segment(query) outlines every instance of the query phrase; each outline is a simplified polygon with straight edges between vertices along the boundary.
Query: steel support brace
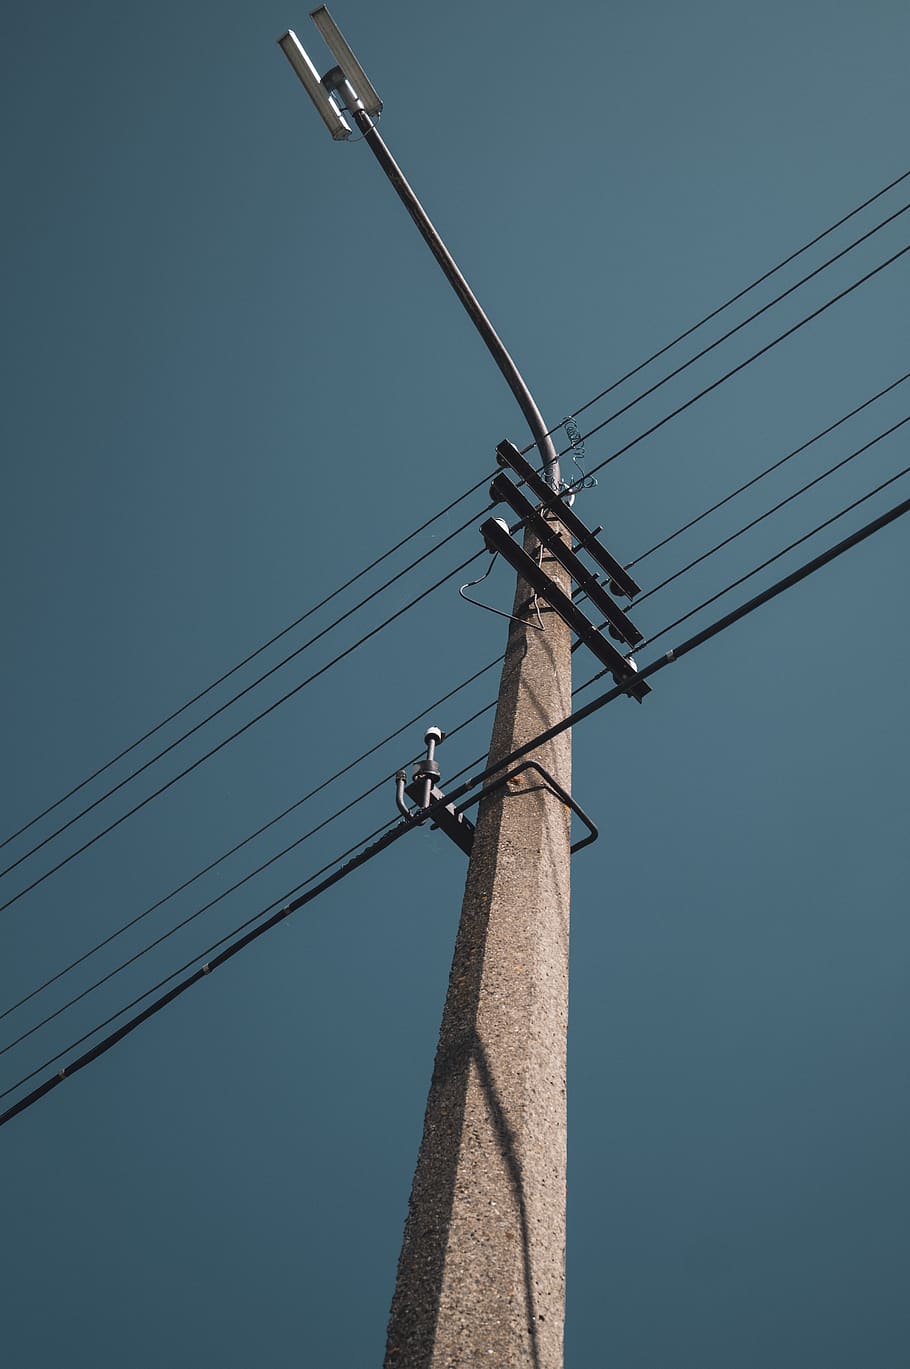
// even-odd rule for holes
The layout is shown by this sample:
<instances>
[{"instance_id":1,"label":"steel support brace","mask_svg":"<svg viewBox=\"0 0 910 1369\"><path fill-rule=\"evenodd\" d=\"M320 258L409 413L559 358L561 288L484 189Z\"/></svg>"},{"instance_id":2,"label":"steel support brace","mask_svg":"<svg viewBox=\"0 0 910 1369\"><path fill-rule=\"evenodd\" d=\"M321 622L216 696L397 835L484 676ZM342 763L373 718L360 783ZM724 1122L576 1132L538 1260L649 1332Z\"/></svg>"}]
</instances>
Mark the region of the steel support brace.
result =
<instances>
[{"instance_id":1,"label":"steel support brace","mask_svg":"<svg viewBox=\"0 0 910 1369\"><path fill-rule=\"evenodd\" d=\"M478 803L483 798L506 787L524 772L531 770L537 773L551 792L578 817L588 830L589 835L571 846L569 851L573 854L596 841L599 836L599 830L592 820L574 799L564 790L547 770L534 760L526 760L494 780L477 795L456 807L451 803L436 811L430 826L443 831L469 856L473 847L474 826L464 815L466 810ZM422 784L416 781L407 787L406 793L416 802L422 796ZM433 785L431 799L435 803L445 798L440 790Z\"/></svg>"},{"instance_id":2,"label":"steel support brace","mask_svg":"<svg viewBox=\"0 0 910 1369\"><path fill-rule=\"evenodd\" d=\"M528 770L533 770L540 776L549 790L567 807L575 814L588 829L589 835L569 848L571 855L595 842L599 836L599 830L592 820L574 799L565 790L542 765L533 760L526 760L497 778L485 787L482 792L463 804L459 804L455 811L461 813L476 804L483 798L505 787L519 775Z\"/></svg>"}]
</instances>

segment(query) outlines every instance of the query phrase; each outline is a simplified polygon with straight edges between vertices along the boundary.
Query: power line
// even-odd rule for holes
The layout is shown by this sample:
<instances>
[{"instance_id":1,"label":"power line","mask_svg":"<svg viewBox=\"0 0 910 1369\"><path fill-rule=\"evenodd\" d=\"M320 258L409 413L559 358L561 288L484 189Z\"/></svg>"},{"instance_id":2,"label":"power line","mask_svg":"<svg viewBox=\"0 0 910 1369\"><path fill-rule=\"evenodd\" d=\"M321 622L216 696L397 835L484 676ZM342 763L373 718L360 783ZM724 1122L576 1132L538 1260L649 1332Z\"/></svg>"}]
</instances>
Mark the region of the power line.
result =
<instances>
[{"instance_id":1,"label":"power line","mask_svg":"<svg viewBox=\"0 0 910 1369\"><path fill-rule=\"evenodd\" d=\"M230 941L231 936L237 936L238 932L243 931L261 919L281 902L281 898L276 898L269 904L247 919L225 935L220 938L210 946L205 947L205 950L197 951L196 956L192 956L176 969L155 984L133 999L123 1008L118 1009L108 1017L105 1017L104 1021L83 1034L69 1046L65 1047L44 1061L44 1064L38 1065L23 1077L19 1082L14 1084L0 1092L0 1098L6 1098L24 1083L28 1082L43 1071L67 1054L67 1051L74 1050L76 1046L80 1046L92 1036L106 1027L125 1013L129 1013L131 1008L135 1008L144 998L148 998L150 994L155 994L157 990L170 982L192 965L196 964L196 960L203 960L203 957L211 956L212 950L218 950L218 946L223 946L225 942ZM303 888L312 882L329 869L338 863L363 846L363 841L355 843L346 850L325 864L295 886L281 897L288 898L300 888ZM373 838L393 825L395 819L390 819L376 828L364 841L371 842ZM206 976L216 966L212 964L208 964L203 967L203 972ZM60 1078L66 1073L70 1073L70 1068L65 1071L60 1072ZM287 909L286 916L290 916L294 909ZM324 882L324 887L328 887L328 884L333 883L333 880L328 880L328 882ZM255 941L255 935L248 941ZM377 845L382 845L382 839L376 844ZM309 899L304 899L305 903Z\"/></svg>"},{"instance_id":2,"label":"power line","mask_svg":"<svg viewBox=\"0 0 910 1369\"><path fill-rule=\"evenodd\" d=\"M54 975L24 997L0 1014L0 1020L76 967L145 917L162 906L166 902L226 859L325 788L336 779L346 773L359 762L378 751L381 747L404 731L421 717L439 706L497 664L497 658L450 691L372 747L310 791L279 814L180 885L146 909ZM703 554L648 591L638 601L639 603L664 588L670 583L756 525L807 490L904 424L909 420L905 418L861 447L789 496L758 516ZM894 382L826 428L754 477L722 500L710 507L706 512L712 512L741 492L757 482L765 475L778 468L794 456L836 428L910 377L910 372ZM279 856L290 850L346 811L354 804L367 797L390 778L386 777L360 795L352 804L346 805L324 822L281 852ZM44 1019L29 1031L25 1033L0 1051L0 1055L42 1026L92 990L85 990L67 1003L64 1007ZM494 700L483 707L449 733L453 735L478 719L495 705ZM633 564L644 559L650 552L672 540L678 533L673 533L655 546L639 556ZM707 514L703 513L683 526L684 530L701 520ZM218 897L224 897L239 886L235 885ZM115 973L133 961L130 960L121 965ZM106 981L110 975L99 981L93 987ZM258 873L266 866L260 866L252 874ZM160 942L155 941L147 949L151 949ZM209 903L201 911L205 911L213 905ZM180 923L174 931L186 924Z\"/></svg>"},{"instance_id":3,"label":"power line","mask_svg":"<svg viewBox=\"0 0 910 1369\"><path fill-rule=\"evenodd\" d=\"M0 841L0 850L28 830L180 716L191 707L362 578L484 485L490 477L485 477L427 520L270 638L160 721L15 831ZM405 570L413 569L419 562L441 548L449 538L445 538ZM338 625L344 618L339 618L329 628ZM364 599L351 613L368 601ZM381 588L386 588L394 581L390 581Z\"/></svg>"},{"instance_id":4,"label":"power line","mask_svg":"<svg viewBox=\"0 0 910 1369\"><path fill-rule=\"evenodd\" d=\"M392 778L391 774L383 777L356 798L345 805L302 836L297 839L244 876L207 903L203 905L166 932L155 939L112 970L107 973L53 1012L2 1048L0 1048L0 1055L5 1054L44 1026L54 1020L71 1007L86 997L90 993L97 989L161 944L218 903L284 856L330 824L333 821L380 788ZM701 556L649 591L638 602L657 592L700 562L731 542L737 537L797 497L865 451L910 421L910 416L908 416L878 435L796 491L779 503L766 511L719 543ZM900 474L904 474L908 471L904 471L893 477L869 493L853 503L832 518L821 524L802 537L793 542L744 576L739 578L681 618L648 640L653 641L659 636L677 626L687 618L693 615L743 582L766 567L770 564L825 527L877 493L898 478ZM451 697L467 684L471 683L498 662L494 661L474 674L465 684L459 686L427 709L418 714L417 718L422 716L442 702ZM493 700L450 731L446 736L452 736L465 728L495 706L495 700ZM474 767L482 757L478 757L449 778L449 783L456 781L461 775ZM603 671L577 688L573 693L579 693L596 679L602 677ZM147 914L143 913L119 930L126 930ZM377 750L383 743L378 743L370 752ZM102 944L107 944L114 936L110 936ZM325 781L319 788L325 787L330 781ZM165 900L160 900L153 908L159 906ZM402 731L409 724L405 724L398 732ZM247 838L241 845L245 844L252 838ZM304 800L300 800L294 807L298 806ZM79 964L88 954L80 958ZM839 424L845 420L838 420ZM894 387L889 385L888 389ZM412 718L411 722L417 720ZM0 1016L5 1016L6 1012ZM314 790L311 794L318 791Z\"/></svg>"},{"instance_id":5,"label":"power line","mask_svg":"<svg viewBox=\"0 0 910 1369\"><path fill-rule=\"evenodd\" d=\"M910 471L908 467L847 506L838 513L815 527L809 532L788 544L785 548L746 574L732 582L723 589L704 601L688 613L641 643L640 647L648 645L667 632L712 603L734 588L738 586L799 545L867 500ZM744 526L696 560L636 600L638 604L651 595L656 593L693 566L733 540L737 537L793 499L824 478L887 436L910 420L909 416L878 435L827 470L818 477L791 495ZM802 447L796 449L771 467L740 488L741 490L756 482L763 475L776 468L791 456L795 455L820 437L824 435L867 406L901 382L896 381L851 412L823 432L818 434ZM496 706L495 699L457 727L449 731L446 735L451 736ZM586 689L610 671L604 668L572 690L573 697ZM447 783L451 783L479 763L482 757L478 757L453 775L448 777ZM638 562L650 553L646 552L637 558ZM702 514L696 519L692 520L693 524L706 515ZM710 512L721 505L717 504L706 512ZM668 541L677 534L672 534ZM627 563L631 566L637 562ZM901 380L909 378L905 376ZM741 491L733 491L734 494ZM727 499L734 497L730 495ZM724 500L719 503L728 502Z\"/></svg>"},{"instance_id":6,"label":"power line","mask_svg":"<svg viewBox=\"0 0 910 1369\"><path fill-rule=\"evenodd\" d=\"M0 872L0 879L7 875L147 770L240 700L361 608L371 601L436 551L476 522L476 515L418 558L292 652L170 743L20 856ZM311 675L303 684L309 684L350 653L342 652L320 670ZM354 645L359 645L373 634L368 634ZM383 624L394 621L394 616ZM447 576L433 588L443 583ZM458 573L460 567L450 575Z\"/></svg>"},{"instance_id":7,"label":"power line","mask_svg":"<svg viewBox=\"0 0 910 1369\"><path fill-rule=\"evenodd\" d=\"M14 832L0 842L0 849L21 835L182 714L193 705L484 485L487 475L427 520L117 754ZM576 417L697 330L910 176L909 170L898 177L760 276L573 412ZM2 871L1 878L466 528L473 518ZM609 423L909 208L906 205L680 367L638 396L603 423Z\"/></svg>"},{"instance_id":8,"label":"power line","mask_svg":"<svg viewBox=\"0 0 910 1369\"><path fill-rule=\"evenodd\" d=\"M677 367L623 405L559 453L560 457L570 454L579 440L583 442L626 413L785 299L909 210L909 202L857 238ZM703 389L662 419L585 473L585 479L596 473L690 407L803 326L817 317L909 251L910 246L902 249ZM675 340L611 385L574 413L581 413L694 331L784 265L786 261L767 273L689 329ZM858 212L864 204L814 239L813 244ZM909 171L865 203L871 203L908 176ZM806 249L802 248L786 260L792 260ZM524 455L533 448L532 444L522 450Z\"/></svg>"},{"instance_id":9,"label":"power line","mask_svg":"<svg viewBox=\"0 0 910 1369\"><path fill-rule=\"evenodd\" d=\"M245 838L193 876L126 923L91 949L0 1014L0 1020L77 966L129 929L227 858L312 797L349 770L360 761L373 754L408 727L470 684L499 662L496 658L418 714L359 757L319 785L267 823ZM393 773L382 778L308 832L294 841L194 912L99 979L9 1043L0 1049L0 1055L3 1055L74 1005L166 940L229 895L288 853L379 789L393 777ZM906 418L865 445L781 502L765 512L710 550L643 595L637 602L641 603L644 599L657 592L678 577L765 518L850 460L910 420ZM461 731L495 707L495 698L447 733L449 737ZM480 756L449 778L450 783L480 762ZM867 401L824 431L828 432L873 401ZM572 692L577 693L602 676L603 671ZM895 382L873 398L878 398L900 382ZM771 471L789 458L785 457L766 470ZM749 484L755 483L761 476L756 476ZM795 451L803 450L808 443ZM818 435L809 442L817 440Z\"/></svg>"},{"instance_id":10,"label":"power line","mask_svg":"<svg viewBox=\"0 0 910 1369\"><path fill-rule=\"evenodd\" d=\"M637 605L665 588L686 573L780 510L898 430L910 421L910 414L827 468L818 475L749 521L649 590L636 601Z\"/></svg>"},{"instance_id":11,"label":"power line","mask_svg":"<svg viewBox=\"0 0 910 1369\"><path fill-rule=\"evenodd\" d=\"M153 798L159 797L159 794L165 790L170 789L171 785L178 782L178 780L183 778L186 774L195 769L206 760L214 754L224 746L228 745L232 741L240 735L255 723L261 719L261 717L265 716L269 713L277 706L283 702L285 702L287 697L288 698L295 693L298 693L302 687L305 687L305 684L311 683L313 678L314 679L321 674L324 674L324 671L332 666L331 665L337 664L337 661L344 657L355 649L359 646L370 637L375 634L376 631L380 630L380 628L376 628L367 634L365 634L365 637L359 639L359 642L354 643L354 646L343 652L336 657L329 663L319 671L315 672L315 675L309 676L309 678L294 688L284 695L267 709L257 715L251 720L243 726L234 731L230 736L211 749L209 749L209 752L205 753L203 757L197 758L197 761L187 767L180 772L177 773L179 774L161 786L151 794L150 794L137 805L134 805L134 809L129 809L125 814L121 816L112 823L110 824L91 838L81 846L78 847L66 857L65 857L50 869L36 879L21 890L10 899L2 905L0 905L0 912L2 912L10 906L20 898L27 893L33 888L47 879L65 865L71 860L80 854L90 846L94 845L94 842L98 841L106 835L121 823L127 819L127 817L133 816L136 811L142 809L147 803L152 801ZM789 330L785 331L785 333L780 335L781 336L764 347L766 348L759 349L758 352L745 361L741 363L731 371L729 371L717 381L713 381L712 385L706 387L693 397L684 404L671 413L671 415L667 415L656 424L644 433L639 435L639 437L634 439L622 448L607 459L595 467L594 470L600 470L604 465L608 464L610 460L616 460L616 457L622 455L627 450L636 444L636 442L642 441L643 437L645 437L654 431L663 424L670 421L668 420L678 415L676 414L684 411L682 410L687 408L696 401L704 396L712 390L722 383L727 379L731 378L731 375L734 375L745 366L750 363L751 360L755 360L759 356L764 355L765 350L769 350L770 346L776 345L776 342L783 341L783 338L789 335L804 323L808 322L812 318L816 318L816 316L828 308L840 298L843 298L846 294L850 293L860 285L877 274L877 271L883 270L884 267L889 265L900 256L902 256L906 251L910 251L910 248L906 248L901 251L897 253L880 266L875 268L858 281L853 283L853 285L847 287L847 289L831 300L830 300L819 309L812 314L808 316ZM862 235L862 237L857 240L852 244L846 248L845 248L834 257L826 263L824 263L824 266L818 267L816 271L810 272L810 275L804 279L795 286L792 286L790 290L788 290L782 294L774 301L772 301L772 304L779 303L780 298L782 298L787 294L792 292L792 289L796 289L801 283L805 283L805 279L810 279L812 275L816 275L820 271L831 264L831 261L836 260L845 253L852 250L856 244L857 246L859 242L864 241L874 233L884 226L884 223L892 222L890 221L900 214L905 211L906 208L910 208L910 205L906 205L908 206L899 210L901 211L896 211L896 214L889 216L889 219L885 219L883 224L875 227L867 233ZM52 840L54 835L59 835L59 831L57 834L52 834L49 838L45 838L45 841L40 843L32 850L24 856L20 858L16 861L9 867L7 872L14 868L24 860L43 846L48 844L46 843ZM260 682L256 682L247 688L249 689L240 692L242 693L235 696L234 700L229 701L229 704L223 705L213 716L217 715L238 698L243 696L241 695L249 692L249 690L256 686L254 685ZM451 534L444 540L447 541L462 531L472 523L474 519L470 519L469 522L462 527L457 529L455 533ZM626 406L625 408L629 408L633 404L642 398L646 396L647 393L652 393L656 386L652 386L650 392L646 392L637 398L639 399L630 402L632 403ZM605 423L607 423L618 415L615 413L609 418L603 421L598 427L590 431L597 431L599 427L605 426ZM102 801L103 801L104 797L109 797L109 795L103 795L103 798L97 800L94 804L90 805L88 809L85 809L85 812L87 812ZM169 747L167 747L166 752L160 754L165 754L175 746L179 745L179 741L180 742L187 738L182 738L175 742ZM66 824L58 831L66 830L66 827L70 826L73 821L77 820L79 816L84 816L82 815L78 815L69 821L71 822ZM192 732L197 731L199 727L204 726L204 722L209 720L207 719L190 730L189 734L185 735L192 735ZM754 318L772 306L770 304L759 310L757 314L750 317ZM387 619L385 623L379 625L384 628L389 622L393 622L395 616L399 615L393 615L392 619ZM126 781L119 784L110 792L113 793L122 787L122 784L127 782ZM148 768L148 764L149 765L153 764L153 760L142 767L136 773L141 773L142 769ZM281 668L281 664L286 664L286 660L285 663L280 663L269 672L266 673L271 675L275 668L276 669ZM407 606L412 606L424 596L418 596L416 601L412 601L412 604ZM437 585L432 586L431 589L437 589L437 587L443 583L441 579L441 582L437 582ZM456 575L458 571L465 567L459 567L451 573ZM419 559L420 560L426 559L427 554L431 553L424 553L424 556ZM300 654L300 650L305 648L301 648L293 655ZM379 591L375 591L374 596L369 596L368 598L375 597L375 593L379 593ZM591 433L587 433L585 437L590 437ZM738 328L744 326L744 324L739 324ZM666 376L665 380L671 378L671 376ZM693 357L695 358L690 360L697 360L699 357ZM471 557L471 560L475 560L477 557ZM722 339L717 341L724 341L724 338L720 338ZM673 374L679 374L679 372L673 372ZM311 643L305 643L305 645L311 645ZM750 320L746 320L746 322L751 322L751 318ZM678 369L683 370L684 366ZM712 346L716 346L718 344L712 344ZM400 574L405 574L405 572L400 572ZM658 386L659 384L665 382L658 382ZM618 411L624 413L625 409L622 411ZM728 338L728 334L724 336ZM703 355L703 353L699 353L699 355ZM687 367L690 363L686 363ZM439 543L439 545L443 545L443 543ZM353 610L348 612L354 612L354 608ZM263 678L267 678L267 676L263 676ZM367 603L367 600L362 601ZM737 331L734 329L730 331ZM708 348L704 350L711 350ZM447 575L446 579L450 577ZM468 563L464 563L469 565L469 560ZM428 590L427 593L431 593ZM155 761L158 757L155 757ZM359 606L364 606L362 605L356 605ZM475 486L475 488L479 486ZM439 548L435 548L434 550Z\"/></svg>"},{"instance_id":12,"label":"power line","mask_svg":"<svg viewBox=\"0 0 910 1369\"><path fill-rule=\"evenodd\" d=\"M910 466L907 466L814 527L808 532L795 539L782 549L745 574L732 581L723 589L712 595L644 641L641 646L650 645L659 638L680 625L727 593L736 588L812 537L852 511L910 472Z\"/></svg>"},{"instance_id":13,"label":"power line","mask_svg":"<svg viewBox=\"0 0 910 1369\"><path fill-rule=\"evenodd\" d=\"M738 373L846 297L910 251L910 243L807 315L694 395L591 469L587 474L592 475L614 461ZM614 414L583 435L583 441L598 432L618 414Z\"/></svg>"},{"instance_id":14,"label":"power line","mask_svg":"<svg viewBox=\"0 0 910 1369\"><path fill-rule=\"evenodd\" d=\"M69 1007L83 998L94 989L106 982L116 974L165 940L204 912L208 910L223 898L234 891L280 858L294 849L358 803L380 788L392 776L385 776L363 793L325 820L286 847L201 908L179 923L171 930L155 940L143 949L68 1002L64 1006L48 1016L28 1031L24 1033L7 1046L0 1050L0 1056L40 1028L58 1016ZM641 603L646 598L664 588L674 580L722 548L806 491L839 469L910 421L910 416L907 416L829 468L824 472L748 523L683 568L649 591L637 602ZM751 575L756 573L803 541L835 520L831 519L824 523L793 543L764 563L754 571L736 581L700 606L684 617L691 616L709 603L720 597L730 589L741 583ZM466 727L495 706L494 700L483 707L454 729L447 735L452 735ZM870 497L898 477L893 478L850 506L834 517L838 518ZM493 666L495 661L474 674L466 683L471 683ZM440 703L460 690L465 685L461 685L444 696ZM676 626L686 618L677 620L672 626ZM459 771L453 778L457 778L463 772ZM472 762L470 766L464 768L470 768L477 762ZM438 707L436 703L429 708ZM654 636L663 635L659 633Z\"/></svg>"},{"instance_id":15,"label":"power line","mask_svg":"<svg viewBox=\"0 0 910 1369\"><path fill-rule=\"evenodd\" d=\"M615 699L627 694L636 681L647 679L702 645L780 594L806 578L910 511L910 498L902 501L827 550L821 553L701 630L639 671L634 676L578 709L556 724L545 730L454 790L450 790L440 802L453 803L497 773L579 723ZM907 472L903 471L863 498L868 498ZM423 813L426 818L432 818L433 805ZM818 531L828 524L823 524L813 531Z\"/></svg>"},{"instance_id":16,"label":"power line","mask_svg":"<svg viewBox=\"0 0 910 1369\"><path fill-rule=\"evenodd\" d=\"M695 607L643 640L639 645L639 650L652 644L661 637L747 581L803 543L873 497L905 475L910 474L910 465L855 500L796 539L749 571L730 582L721 589L702 601ZM573 695L586 689L609 672L604 668L574 690Z\"/></svg>"},{"instance_id":17,"label":"power line","mask_svg":"<svg viewBox=\"0 0 910 1369\"><path fill-rule=\"evenodd\" d=\"M42 1097L59 1083L101 1055L214 969L219 967L252 942L350 873L425 819L421 817L401 822L309 891L283 907L266 922L250 931L213 960L207 962L191 976L87 1052L0 1115L0 1126ZM209 956L214 949L266 915L275 905L276 900L195 956L85 1034L0 1093L0 1098L4 1098L128 1011L204 956ZM303 884L309 883L358 848L353 847L308 878ZM385 823L371 835L382 832L391 825Z\"/></svg>"},{"instance_id":18,"label":"power line","mask_svg":"<svg viewBox=\"0 0 910 1369\"><path fill-rule=\"evenodd\" d=\"M744 524L727 536L668 576L639 597L636 601L636 607L641 605L647 599L661 591L695 567L703 562L722 549L817 485L892 434L910 421L910 415L908 415L857 448L847 455L831 465L818 475L798 488L794 491ZM785 457L767 470L774 469L790 457ZM655 639L651 637L646 639L641 643L640 647ZM606 626L606 622L602 622L599 626L599 630ZM670 626L676 626L685 619L681 619ZM750 484L754 483L760 477L756 477ZM574 650L580 643L576 642Z\"/></svg>"},{"instance_id":19,"label":"power line","mask_svg":"<svg viewBox=\"0 0 910 1369\"><path fill-rule=\"evenodd\" d=\"M910 177L910 169L900 175L803 245L766 271L673 339L578 408L572 411L572 416L577 417L624 383L741 299L880 198ZM524 455L532 449L532 445L524 449ZM550 430L550 436L557 431L559 426Z\"/></svg>"},{"instance_id":20,"label":"power line","mask_svg":"<svg viewBox=\"0 0 910 1369\"><path fill-rule=\"evenodd\" d=\"M305 795L192 876L128 921L1 1013L0 1020L19 1008L133 927L279 821L422 718L474 682L500 661L496 658L389 734L354 760L312 789ZM249 874L216 897L91 986L71 999L66 1004L0 1050L2 1055L102 984L227 896L275 861L297 847L372 794L394 777L394 771L384 777ZM453 729L451 735L464 729L485 712L485 708ZM410 764L419 758L412 756Z\"/></svg>"},{"instance_id":21,"label":"power line","mask_svg":"<svg viewBox=\"0 0 910 1369\"><path fill-rule=\"evenodd\" d=\"M237 890L371 795L394 778L394 771L377 781L362 793L277 852L167 930L155 938L31 1027L0 1049L0 1056L4 1055L96 990L151 952Z\"/></svg>"},{"instance_id":22,"label":"power line","mask_svg":"<svg viewBox=\"0 0 910 1369\"><path fill-rule=\"evenodd\" d=\"M272 928L420 824L432 820L434 809L458 800L485 781L628 692L630 680L599 696L456 788L425 811L401 821L314 887L280 908L268 920L255 927L115 1031L0 1114L0 1126L34 1104L63 1081L111 1049L144 1022ZM672 649L639 672L636 679L647 679L702 645L910 511L910 499L906 499ZM164 981L58 1054L50 1061L8 1088L0 1097L8 1095L95 1033L168 981ZM268 908L257 913L229 937L266 915ZM173 974L179 974L196 960L198 956Z\"/></svg>"},{"instance_id":23,"label":"power line","mask_svg":"<svg viewBox=\"0 0 910 1369\"><path fill-rule=\"evenodd\" d=\"M909 371L871 397L792 450L722 498L657 542L626 565L626 569L631 569L690 529L795 457L900 385L910 379Z\"/></svg>"},{"instance_id":24,"label":"power line","mask_svg":"<svg viewBox=\"0 0 910 1369\"><path fill-rule=\"evenodd\" d=\"M0 905L0 912L4 911L151 802L232 742L351 653L399 618L456 574L460 573L483 553L477 552L438 580L361 637L357 641L299 683L153 791L143 799Z\"/></svg>"},{"instance_id":25,"label":"power line","mask_svg":"<svg viewBox=\"0 0 910 1369\"><path fill-rule=\"evenodd\" d=\"M0 850L28 830L180 716L191 707L375 568L484 485L491 476L484 477L376 558L189 699L0 842ZM897 177L726 300L574 411L573 416L578 416L748 294L823 239L910 177L909 170ZM549 429L548 436L558 431L561 424ZM440 543L427 554L439 549Z\"/></svg>"},{"instance_id":26,"label":"power line","mask_svg":"<svg viewBox=\"0 0 910 1369\"><path fill-rule=\"evenodd\" d=\"M910 416L908 416L851 453L840 461L787 497L742 527L704 554L684 567L666 580L649 591L637 601L641 603L644 599L657 592L697 564L725 546L791 501L836 471L883 439L891 434L910 420ZM191 921L202 913L206 911L222 898L233 892L239 887L285 854L294 849L305 840L319 831L329 823L382 786L392 776L386 776L379 781L353 801L345 806L302 837L297 839L292 843L221 894L182 922L169 932L162 936L113 971L97 982L91 988L99 987L121 969L125 968L132 963L147 951L152 949L168 937ZM59 1009L6 1047L0 1050L0 1054L4 1054L8 1050L64 1011L69 1006L83 998L92 989L87 989L70 1001L63 1008ZM451 736L465 728L489 711L495 706L495 700L483 707L447 734ZM471 683L481 674L485 673L496 662L494 661L473 676L465 683ZM800 543L796 542L784 549L778 556L782 555ZM806 534L805 538L798 539L803 541L820 529L814 529L812 533ZM449 780L457 779L463 771L459 771ZM466 770L472 768L476 761L464 768ZM724 590L714 597L719 597L728 591ZM765 562L758 570L762 569L771 562ZM857 505L852 504L845 512L849 511ZM459 690L452 690L446 698L450 696ZM883 486L879 486L873 493L877 493ZM740 579L735 584L743 583ZM432 709L438 705L431 705ZM864 499L872 496L866 495ZM751 575L758 572L750 572ZM822 527L828 525L823 523ZM465 687L459 686L458 689Z\"/></svg>"}]
</instances>

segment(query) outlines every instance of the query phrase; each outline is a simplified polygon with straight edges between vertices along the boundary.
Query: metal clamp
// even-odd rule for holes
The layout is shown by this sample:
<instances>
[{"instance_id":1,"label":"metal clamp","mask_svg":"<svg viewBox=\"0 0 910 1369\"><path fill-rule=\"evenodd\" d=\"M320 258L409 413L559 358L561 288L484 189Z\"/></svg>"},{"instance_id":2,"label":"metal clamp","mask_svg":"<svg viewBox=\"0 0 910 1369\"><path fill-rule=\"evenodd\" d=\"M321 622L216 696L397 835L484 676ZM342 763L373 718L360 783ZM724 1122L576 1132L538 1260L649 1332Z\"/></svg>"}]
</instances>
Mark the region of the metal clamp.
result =
<instances>
[{"instance_id":1,"label":"metal clamp","mask_svg":"<svg viewBox=\"0 0 910 1369\"><path fill-rule=\"evenodd\" d=\"M589 835L569 848L571 855L594 842L599 838L599 830L590 818L578 804L539 763L533 760L526 760L496 779L484 788L482 792L458 807L455 811L459 813L479 802L483 798L499 790L518 775L529 769L537 772L554 795L579 818L588 829Z\"/></svg>"}]
</instances>

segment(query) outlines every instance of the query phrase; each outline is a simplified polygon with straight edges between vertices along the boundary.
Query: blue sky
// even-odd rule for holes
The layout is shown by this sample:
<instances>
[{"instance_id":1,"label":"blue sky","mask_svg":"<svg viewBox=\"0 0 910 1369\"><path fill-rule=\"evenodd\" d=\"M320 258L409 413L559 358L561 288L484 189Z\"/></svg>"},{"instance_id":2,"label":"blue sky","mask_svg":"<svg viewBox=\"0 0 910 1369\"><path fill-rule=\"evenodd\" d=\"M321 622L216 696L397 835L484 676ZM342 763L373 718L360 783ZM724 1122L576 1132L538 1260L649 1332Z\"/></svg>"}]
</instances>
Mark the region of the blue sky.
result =
<instances>
[{"instance_id":1,"label":"blue sky","mask_svg":"<svg viewBox=\"0 0 910 1369\"><path fill-rule=\"evenodd\" d=\"M320 54L307 11L262 4L34 6L4 22L4 536L4 836L27 820L492 469L496 442L528 440L513 400L365 147L332 144L273 40L290 25ZM566 1365L719 1369L891 1366L907 1359L907 1100L906 529L901 522L656 679L646 704L610 706L575 732L575 793L603 833L573 866ZM378 1364L464 879L464 857L439 834L418 832L316 902L3 1130L5 1341L16 1369L58 1366ZM553 424L905 170L907 10L897 3L725 5L350 4L332 10L386 102L382 129ZM418 752L428 722L450 731L494 696L495 671L432 713L428 705L502 650L502 622L457 598L458 576L3 913L2 1010L411 717L420 719L399 738L0 1025L0 1047ZM906 256L605 469L575 508L626 561L906 371L908 268ZM4 1089L394 815L391 783L0 1059ZM5 899L480 547L470 529L1 881ZM634 619L648 636L908 464L904 428L641 606ZM908 242L908 213L586 443L594 465ZM644 590L910 412L910 381L639 567ZM469 517L478 500L461 505L260 659L267 668ZM906 181L730 312L728 327L910 200ZM683 636L907 494L907 476L677 632ZM695 339L579 418L583 433L697 349ZM444 777L485 753L486 718L440 748ZM490 604L508 607L511 575L499 565L483 587ZM194 723L231 695L226 686L180 720ZM155 753L147 746L110 774L117 781Z\"/></svg>"}]
</instances>

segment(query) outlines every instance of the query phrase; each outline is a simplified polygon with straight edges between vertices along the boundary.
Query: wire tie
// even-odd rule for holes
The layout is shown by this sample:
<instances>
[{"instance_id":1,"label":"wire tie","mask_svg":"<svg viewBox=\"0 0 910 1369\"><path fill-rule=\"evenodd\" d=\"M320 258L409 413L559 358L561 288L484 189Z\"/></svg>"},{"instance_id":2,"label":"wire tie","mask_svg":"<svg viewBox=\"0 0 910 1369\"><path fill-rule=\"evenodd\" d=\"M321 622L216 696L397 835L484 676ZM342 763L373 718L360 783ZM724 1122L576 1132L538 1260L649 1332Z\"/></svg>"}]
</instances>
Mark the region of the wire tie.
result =
<instances>
[{"instance_id":1,"label":"wire tie","mask_svg":"<svg viewBox=\"0 0 910 1369\"><path fill-rule=\"evenodd\" d=\"M675 650L672 648L665 653L665 658L668 663L672 663L675 659Z\"/></svg>"},{"instance_id":2,"label":"wire tie","mask_svg":"<svg viewBox=\"0 0 910 1369\"><path fill-rule=\"evenodd\" d=\"M206 975L210 973L212 968L210 963L205 963L202 967L202 972Z\"/></svg>"},{"instance_id":3,"label":"wire tie","mask_svg":"<svg viewBox=\"0 0 910 1369\"><path fill-rule=\"evenodd\" d=\"M57 1076L58 1080L62 1080L66 1078L66 1067L59 1069Z\"/></svg>"}]
</instances>

